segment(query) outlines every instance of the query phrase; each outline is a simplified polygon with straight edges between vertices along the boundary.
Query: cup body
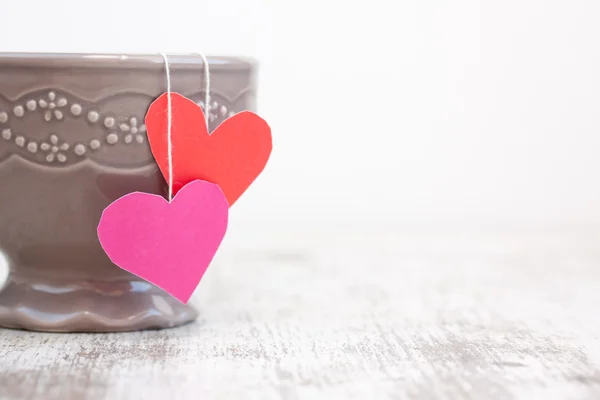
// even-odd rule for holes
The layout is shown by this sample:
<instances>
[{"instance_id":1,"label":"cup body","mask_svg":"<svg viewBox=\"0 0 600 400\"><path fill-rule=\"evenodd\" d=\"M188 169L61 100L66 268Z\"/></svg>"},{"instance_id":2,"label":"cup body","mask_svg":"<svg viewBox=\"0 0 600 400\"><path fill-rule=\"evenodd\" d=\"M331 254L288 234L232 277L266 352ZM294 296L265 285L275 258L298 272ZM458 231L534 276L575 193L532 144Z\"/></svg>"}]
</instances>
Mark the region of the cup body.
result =
<instances>
[{"instance_id":1,"label":"cup body","mask_svg":"<svg viewBox=\"0 0 600 400\"><path fill-rule=\"evenodd\" d=\"M103 209L120 196L136 191L165 195L167 187L150 151L145 131L144 117L150 103L166 89L165 63L161 55L5 54L0 54L0 252L8 262L10 275L0 294L0 326L45 331L118 331L175 326L194 319L198 313L191 306L182 304L161 290L113 265L99 244L96 229ZM228 57L208 57L211 82L209 105L205 104L204 66L200 56L169 56L172 91L183 94L198 103L209 117L211 131L223 120L239 111L255 109L254 62Z\"/></svg>"}]
</instances>

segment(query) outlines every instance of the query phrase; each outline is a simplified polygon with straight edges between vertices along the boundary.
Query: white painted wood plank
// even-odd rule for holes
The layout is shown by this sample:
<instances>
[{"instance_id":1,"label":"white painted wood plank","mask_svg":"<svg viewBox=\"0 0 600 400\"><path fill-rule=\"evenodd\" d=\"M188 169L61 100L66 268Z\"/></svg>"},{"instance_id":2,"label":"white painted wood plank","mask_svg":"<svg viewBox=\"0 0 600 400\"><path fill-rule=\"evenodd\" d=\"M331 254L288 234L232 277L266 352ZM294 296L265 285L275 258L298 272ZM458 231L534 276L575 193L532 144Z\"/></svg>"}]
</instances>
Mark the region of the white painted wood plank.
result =
<instances>
[{"instance_id":1,"label":"white painted wood plank","mask_svg":"<svg viewBox=\"0 0 600 400\"><path fill-rule=\"evenodd\" d=\"M46 334L0 330L0 398L7 399L309 399L600 399L600 251L598 235L566 233L552 236L540 232L528 235L509 234L502 236L439 234L400 234L318 237L295 241L274 240L271 247L224 250L202 284L196 299L204 313L198 323L171 330L101 335Z\"/></svg>"}]
</instances>

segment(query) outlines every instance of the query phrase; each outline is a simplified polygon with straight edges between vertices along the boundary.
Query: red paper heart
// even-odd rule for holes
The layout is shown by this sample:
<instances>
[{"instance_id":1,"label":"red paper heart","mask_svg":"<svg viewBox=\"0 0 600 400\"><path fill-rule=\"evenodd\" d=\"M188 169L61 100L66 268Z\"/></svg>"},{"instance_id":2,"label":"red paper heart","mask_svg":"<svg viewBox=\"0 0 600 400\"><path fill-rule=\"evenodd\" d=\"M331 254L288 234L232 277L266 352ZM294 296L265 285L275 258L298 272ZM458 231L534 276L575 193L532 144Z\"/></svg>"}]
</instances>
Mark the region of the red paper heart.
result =
<instances>
[{"instance_id":1,"label":"red paper heart","mask_svg":"<svg viewBox=\"0 0 600 400\"><path fill-rule=\"evenodd\" d=\"M204 113L198 105L189 99L177 93L171 93L171 128L173 171L173 187L174 193L189 182L199 179L218 184L225 195L230 206L238 199L263 170L270 155L272 147L271 133L268 124L256 114L246 111L237 114L223 121L211 135L207 131ZM152 152L165 179L169 182L167 128L168 98L166 92L151 103L145 119L148 137Z\"/></svg>"}]
</instances>

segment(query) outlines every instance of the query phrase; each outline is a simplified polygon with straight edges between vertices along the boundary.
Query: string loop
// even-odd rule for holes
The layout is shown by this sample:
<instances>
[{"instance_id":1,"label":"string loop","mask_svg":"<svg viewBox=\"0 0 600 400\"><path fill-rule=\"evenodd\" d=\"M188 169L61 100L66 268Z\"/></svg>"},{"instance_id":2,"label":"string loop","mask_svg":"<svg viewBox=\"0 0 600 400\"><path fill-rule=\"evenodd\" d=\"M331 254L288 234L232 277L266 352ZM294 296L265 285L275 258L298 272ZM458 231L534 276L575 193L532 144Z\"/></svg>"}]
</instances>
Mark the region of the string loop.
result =
<instances>
[{"instance_id":1,"label":"string loop","mask_svg":"<svg viewBox=\"0 0 600 400\"><path fill-rule=\"evenodd\" d=\"M173 174L172 139L172 109L170 68L168 58L165 53L160 53L164 61L166 78L167 94L167 150L168 172L168 199L171 203L173 195ZM205 119L207 132L209 132L210 88L210 74L208 61L204 54L200 53L199 54L203 62L205 77Z\"/></svg>"}]
</instances>

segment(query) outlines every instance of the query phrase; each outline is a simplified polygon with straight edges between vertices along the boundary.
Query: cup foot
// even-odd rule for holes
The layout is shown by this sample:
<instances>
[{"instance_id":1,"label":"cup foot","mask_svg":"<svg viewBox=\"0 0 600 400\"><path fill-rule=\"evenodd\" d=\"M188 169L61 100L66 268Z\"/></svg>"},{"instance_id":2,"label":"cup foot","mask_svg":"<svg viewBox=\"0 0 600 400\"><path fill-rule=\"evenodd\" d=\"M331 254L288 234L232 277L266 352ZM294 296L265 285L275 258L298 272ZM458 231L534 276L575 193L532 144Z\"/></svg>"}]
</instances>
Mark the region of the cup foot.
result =
<instances>
[{"instance_id":1,"label":"cup foot","mask_svg":"<svg viewBox=\"0 0 600 400\"><path fill-rule=\"evenodd\" d=\"M139 280L99 281L88 280L65 282L38 282L26 279L11 277L0 293L0 327L51 332L116 332L168 328L178 326L194 320L197 316L197 312L192 306L183 304L162 290L144 281Z\"/></svg>"}]
</instances>

